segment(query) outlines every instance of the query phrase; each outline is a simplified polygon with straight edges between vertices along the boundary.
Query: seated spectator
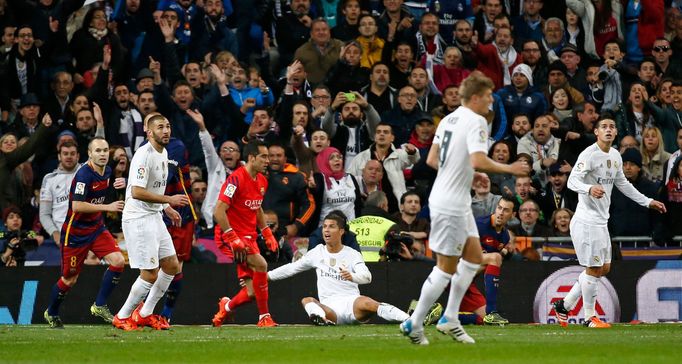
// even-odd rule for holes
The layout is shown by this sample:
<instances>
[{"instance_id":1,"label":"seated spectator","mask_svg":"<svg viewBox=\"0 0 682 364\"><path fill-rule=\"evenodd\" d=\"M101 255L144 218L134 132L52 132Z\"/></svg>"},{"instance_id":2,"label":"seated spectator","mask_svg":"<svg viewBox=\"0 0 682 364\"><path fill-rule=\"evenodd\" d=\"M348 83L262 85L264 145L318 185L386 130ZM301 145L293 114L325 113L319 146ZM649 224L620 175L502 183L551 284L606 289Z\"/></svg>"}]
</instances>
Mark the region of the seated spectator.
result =
<instances>
[{"instance_id":1,"label":"seated spectator","mask_svg":"<svg viewBox=\"0 0 682 364\"><path fill-rule=\"evenodd\" d=\"M360 5L358 0L343 0L341 1L336 1L340 10L343 15L342 19L337 20L336 17L337 9L333 9L331 14L327 14L327 20L332 28L331 31L332 38L338 39L345 42L358 37L360 25ZM332 18L335 24L337 25L332 25Z\"/></svg>"},{"instance_id":2,"label":"seated spectator","mask_svg":"<svg viewBox=\"0 0 682 364\"><path fill-rule=\"evenodd\" d=\"M671 155L667 162L665 174L665 180L664 185L667 184L673 171L674 164L677 160L682 154L682 128L679 128L676 134L677 136L677 141L678 149L673 153Z\"/></svg>"},{"instance_id":3,"label":"seated spectator","mask_svg":"<svg viewBox=\"0 0 682 364\"><path fill-rule=\"evenodd\" d=\"M529 66L531 70L535 88L538 90L542 90L547 86L548 66L547 58L543 55L544 49L540 41L527 40L519 50L522 52L522 57L523 63Z\"/></svg>"},{"instance_id":4,"label":"seated spectator","mask_svg":"<svg viewBox=\"0 0 682 364\"><path fill-rule=\"evenodd\" d=\"M314 188L313 195L315 199L316 212L313 221L318 221L318 227L324 222L318 217L328 215L331 211L336 210L340 211L351 220L359 215L362 205L362 200L358 183L353 175L344 171L343 157L340 151L333 147L327 147L317 155L316 160L319 171L314 174L314 183L308 187Z\"/></svg>"},{"instance_id":5,"label":"seated spectator","mask_svg":"<svg viewBox=\"0 0 682 364\"><path fill-rule=\"evenodd\" d=\"M15 206L10 206L2 209L2 220L5 224L5 231L2 233L4 238L0 239L0 256L2 265L8 267L24 266L27 250L29 250L28 244L34 249L44 242L44 237L31 230L26 231L22 229L23 220L21 214L21 210ZM31 240L30 245L26 240Z\"/></svg>"},{"instance_id":6,"label":"seated spectator","mask_svg":"<svg viewBox=\"0 0 682 364\"><path fill-rule=\"evenodd\" d=\"M665 203L667 211L663 218L665 228L667 237L682 236L682 224L680 224L682 216L682 157L678 157L673 165L669 180L661 190L661 195L660 200Z\"/></svg>"},{"instance_id":7,"label":"seated spectator","mask_svg":"<svg viewBox=\"0 0 682 364\"><path fill-rule=\"evenodd\" d=\"M553 115L557 117L559 123L568 118L572 116L573 112L573 102L566 90L562 88L559 88L554 90L550 96L551 100L551 104L550 111Z\"/></svg>"},{"instance_id":8,"label":"seated spectator","mask_svg":"<svg viewBox=\"0 0 682 364\"><path fill-rule=\"evenodd\" d=\"M567 44L560 50L560 60L566 67L569 84L574 88L578 90L583 90L587 87L586 80L586 73L585 69L581 67L581 59L580 52L576 47L571 44Z\"/></svg>"},{"instance_id":9,"label":"seated spectator","mask_svg":"<svg viewBox=\"0 0 682 364\"><path fill-rule=\"evenodd\" d=\"M430 229L430 222L424 218L418 217L418 213L422 210L421 198L420 195L413 191L407 191L401 196L400 205L400 211L393 215L393 220L397 221L398 227L401 235L413 237L413 250L417 249L421 251L425 250L426 244L428 240ZM416 243L420 246L418 248L414 247Z\"/></svg>"},{"instance_id":10,"label":"seated spectator","mask_svg":"<svg viewBox=\"0 0 682 364\"><path fill-rule=\"evenodd\" d=\"M367 162L362 170L362 175L357 177L360 187L363 200L366 200L370 193L381 190L381 182L383 179L384 174L384 170L382 164L377 160L369 160Z\"/></svg>"},{"instance_id":11,"label":"seated spectator","mask_svg":"<svg viewBox=\"0 0 682 364\"><path fill-rule=\"evenodd\" d=\"M518 142L532 129L532 123L527 114L517 114L512 116L512 120L511 127L512 134L507 136L503 139L508 142L512 151L516 154Z\"/></svg>"},{"instance_id":12,"label":"seated spectator","mask_svg":"<svg viewBox=\"0 0 682 364\"><path fill-rule=\"evenodd\" d=\"M52 238L55 243L59 244L61 231L69 206L69 193L71 184L77 170L80 166L78 162L79 157L77 146L74 142L68 141L59 145L58 150L58 156L59 164L54 172L48 174L43 178L40 190L40 203L39 207L40 215L40 222L44 229Z\"/></svg>"},{"instance_id":13,"label":"seated spectator","mask_svg":"<svg viewBox=\"0 0 682 364\"><path fill-rule=\"evenodd\" d=\"M375 191L370 193L359 216L348 222L349 229L356 234L358 243L361 249L363 258L365 262L374 262L379 261L379 249L385 245L390 231L399 231L399 227L388 212L388 202L386 195L383 191Z\"/></svg>"},{"instance_id":14,"label":"seated spectator","mask_svg":"<svg viewBox=\"0 0 682 364\"><path fill-rule=\"evenodd\" d=\"M328 23L323 19L316 19L311 22L310 40L302 45L295 51L294 58L301 61L307 72L307 78L310 83L314 85L322 82L327 73L336 63L340 56L340 51L343 45L342 41L331 38L330 29Z\"/></svg>"},{"instance_id":15,"label":"seated spectator","mask_svg":"<svg viewBox=\"0 0 682 364\"><path fill-rule=\"evenodd\" d=\"M532 131L524 136L519 142L517 149L517 154L525 153L532 157L532 164L533 170L543 185L548 182L548 176L546 172L547 168L558 161L560 140L554 137L550 132L550 119L546 116L541 116L535 120Z\"/></svg>"},{"instance_id":16,"label":"seated spectator","mask_svg":"<svg viewBox=\"0 0 682 364\"><path fill-rule=\"evenodd\" d=\"M417 104L418 108L425 112L430 113L433 109L441 104L441 98L437 90L433 90L431 86L430 76L425 68L421 66L415 66L410 73L408 80L408 84L413 87L417 94Z\"/></svg>"},{"instance_id":17,"label":"seated spectator","mask_svg":"<svg viewBox=\"0 0 682 364\"><path fill-rule=\"evenodd\" d=\"M380 115L392 109L397 104L398 100L397 90L390 86L390 72L388 66L382 62L373 63L369 76L369 84L361 88L360 92L377 111Z\"/></svg>"},{"instance_id":18,"label":"seated spectator","mask_svg":"<svg viewBox=\"0 0 682 364\"><path fill-rule=\"evenodd\" d=\"M50 128L53 124L49 114L45 114L42 119L41 124L37 126L35 132L30 136L25 144L18 146L18 142L17 138L13 133L5 134L0 137L0 208L4 208L8 206L10 202L15 200L17 196L12 193L9 187L11 181L10 176L16 167L28 160L39 148L45 144L50 132Z\"/></svg>"},{"instance_id":19,"label":"seated spectator","mask_svg":"<svg viewBox=\"0 0 682 364\"><path fill-rule=\"evenodd\" d=\"M495 210L498 203L502 196L491 193L491 182L487 175L485 178L481 178L474 182L472 189L474 193L472 197L472 212L475 218L491 215Z\"/></svg>"},{"instance_id":20,"label":"seated spectator","mask_svg":"<svg viewBox=\"0 0 682 364\"><path fill-rule=\"evenodd\" d=\"M547 103L543 94L534 87L534 80L531 68L527 65L522 63L516 66L512 72L512 82L497 92L503 103L507 116L513 116L523 114L527 115L527 119L534 120L547 111Z\"/></svg>"},{"instance_id":21,"label":"seated spectator","mask_svg":"<svg viewBox=\"0 0 682 364\"><path fill-rule=\"evenodd\" d=\"M548 86L542 91L548 100L551 100L551 95L554 90L560 88L565 89L572 99L575 104L584 102L585 98L582 92L570 85L568 81L568 72L565 65L560 61L555 61L549 65L548 72Z\"/></svg>"},{"instance_id":22,"label":"seated spectator","mask_svg":"<svg viewBox=\"0 0 682 364\"><path fill-rule=\"evenodd\" d=\"M123 81L125 79L124 66L125 64L126 50L121 43L120 39L116 33L110 32L108 26L107 15L103 7L93 7L86 14L84 18L82 27L74 33L69 44L70 51L74 58L77 74L83 75L97 63L102 61L103 49L108 48L111 52L111 65L114 67L113 72L115 80Z\"/></svg>"},{"instance_id":23,"label":"seated spectator","mask_svg":"<svg viewBox=\"0 0 682 364\"><path fill-rule=\"evenodd\" d=\"M664 144L661 132L657 127L645 127L642 132L642 143L640 147L640 151L642 156L642 171L645 178L653 182L658 183L663 182L667 162L670 157L670 154L664 150Z\"/></svg>"},{"instance_id":24,"label":"seated spectator","mask_svg":"<svg viewBox=\"0 0 682 364\"><path fill-rule=\"evenodd\" d=\"M550 236L559 237L570 237L570 222L573 216L574 212L570 209L564 207L554 210L549 221L554 233Z\"/></svg>"},{"instance_id":25,"label":"seated spectator","mask_svg":"<svg viewBox=\"0 0 682 364\"><path fill-rule=\"evenodd\" d=\"M559 129L551 132L561 140L559 151L559 161L562 165L567 163L569 168L574 165L580 153L590 145L597 141L594 132L595 123L598 119L600 115L596 112L596 108L590 101L584 103L575 105L573 112L574 116L564 119L560 124Z\"/></svg>"},{"instance_id":26,"label":"seated spectator","mask_svg":"<svg viewBox=\"0 0 682 364\"><path fill-rule=\"evenodd\" d=\"M640 149L640 144L635 137L628 135L624 137L620 140L619 147L619 153L623 153L626 149L633 148Z\"/></svg>"},{"instance_id":27,"label":"seated spectator","mask_svg":"<svg viewBox=\"0 0 682 364\"><path fill-rule=\"evenodd\" d=\"M375 130L380 121L380 118L373 106L363 97L357 92L353 92L355 100L349 100L345 93L341 92L336 95L330 108L328 108L323 118L321 127L329 136L331 140L331 145L342 151L345 161L345 168L349 168L350 164L357 154L369 147L374 138ZM337 122L337 112L340 114ZM354 141L354 143L349 143L349 141Z\"/></svg>"},{"instance_id":28,"label":"seated spectator","mask_svg":"<svg viewBox=\"0 0 682 364\"><path fill-rule=\"evenodd\" d=\"M611 200L609 227L609 231L612 236L650 236L653 234L657 240L658 217L659 213L642 206L636 203L623 194L617 187L612 191ZM637 149L631 148L626 150L622 153L623 169L623 174L636 190L650 198L656 198L658 191L659 184L651 181L643 176L642 160L642 156Z\"/></svg>"},{"instance_id":29,"label":"seated spectator","mask_svg":"<svg viewBox=\"0 0 682 364\"><path fill-rule=\"evenodd\" d=\"M433 81L437 89L442 93L443 93L446 87L450 85L459 86L464 78L465 78L472 72L462 66L462 54L458 47L451 46L445 49L444 63L442 65L438 64L432 64Z\"/></svg>"},{"instance_id":30,"label":"seated spectator","mask_svg":"<svg viewBox=\"0 0 682 364\"><path fill-rule=\"evenodd\" d=\"M306 177L296 166L286 162L285 148L281 145L273 144L268 148L269 154L269 163L267 171L268 188L263 199L263 209L274 211L279 219L278 224L282 229L277 233L287 240L299 236L307 234L310 222L315 210L315 202L308 189Z\"/></svg>"},{"instance_id":31,"label":"seated spectator","mask_svg":"<svg viewBox=\"0 0 682 364\"><path fill-rule=\"evenodd\" d=\"M324 82L330 89L333 95L342 92L347 92L360 91L362 87L366 84L369 78L369 69L361 66L360 62L362 54L362 49L359 43L355 40L351 40L342 46L340 55L337 62L328 70Z\"/></svg>"},{"instance_id":32,"label":"seated spectator","mask_svg":"<svg viewBox=\"0 0 682 364\"><path fill-rule=\"evenodd\" d=\"M461 104L459 97L458 91L459 87L454 85L450 85L445 87L442 91L442 105L438 106L432 110L431 114L436 125L447 115L455 111Z\"/></svg>"},{"instance_id":33,"label":"seated spectator","mask_svg":"<svg viewBox=\"0 0 682 364\"><path fill-rule=\"evenodd\" d=\"M403 145L401 149L397 149L392 145L395 138L391 125L382 123L377 126L375 136L375 142L367 149L358 154L353 160L347 170L353 175L358 176L362 174L362 169L369 160L376 160L380 161L385 172L381 183L382 189L387 194L389 202L389 207L388 211L391 213L398 211L398 201L402 195L406 190L405 178L403 172L407 168L412 167L420 158L419 151L415 146L408 143Z\"/></svg>"},{"instance_id":34,"label":"seated spectator","mask_svg":"<svg viewBox=\"0 0 682 364\"><path fill-rule=\"evenodd\" d=\"M547 237L552 235L552 229L539 222L540 212L538 204L532 200L527 200L520 205L519 212L519 217L521 224L514 228L512 228L512 232L519 237ZM534 247L541 246L541 242L533 242Z\"/></svg>"},{"instance_id":35,"label":"seated spectator","mask_svg":"<svg viewBox=\"0 0 682 364\"><path fill-rule=\"evenodd\" d=\"M396 137L396 143L399 144L407 142L414 126L419 120L427 115L421 109L418 105L418 95L416 90L413 86L407 85L399 90L398 97L398 104L393 107L390 111L385 112L381 115L381 119L392 126Z\"/></svg>"},{"instance_id":36,"label":"seated spectator","mask_svg":"<svg viewBox=\"0 0 682 364\"><path fill-rule=\"evenodd\" d=\"M498 163L509 164L516 159L515 147L513 147L509 141L505 140L495 141L490 148L488 154L489 157ZM513 190L515 177L509 174L503 174L493 173L488 175L490 182L490 191L495 194L500 195L506 189L510 191Z\"/></svg>"},{"instance_id":37,"label":"seated spectator","mask_svg":"<svg viewBox=\"0 0 682 364\"><path fill-rule=\"evenodd\" d=\"M362 15L359 20L359 31L360 35L355 39L361 46L362 50L361 61L360 63L363 68L372 68L374 64L381 62L382 54L385 42L384 40L377 35L378 28L377 23L374 17L370 15Z\"/></svg>"},{"instance_id":38,"label":"seated spectator","mask_svg":"<svg viewBox=\"0 0 682 364\"><path fill-rule=\"evenodd\" d=\"M549 167L549 181L542 192L537 198L537 200L545 220L551 216L553 216L553 212L561 208L567 208L571 210L575 210L577 206L578 196L575 192L567 188L567 183L569 171L562 170L562 164L556 163Z\"/></svg>"}]
</instances>

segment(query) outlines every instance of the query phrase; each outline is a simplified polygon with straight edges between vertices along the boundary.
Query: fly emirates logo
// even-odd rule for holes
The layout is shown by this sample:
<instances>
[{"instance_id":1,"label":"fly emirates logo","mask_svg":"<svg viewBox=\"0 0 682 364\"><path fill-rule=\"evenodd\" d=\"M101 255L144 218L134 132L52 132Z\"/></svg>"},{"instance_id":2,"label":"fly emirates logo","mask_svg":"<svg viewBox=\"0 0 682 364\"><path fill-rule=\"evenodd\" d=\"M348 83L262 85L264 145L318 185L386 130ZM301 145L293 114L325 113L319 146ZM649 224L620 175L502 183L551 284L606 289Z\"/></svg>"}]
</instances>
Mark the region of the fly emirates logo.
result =
<instances>
[{"instance_id":1,"label":"fly emirates logo","mask_svg":"<svg viewBox=\"0 0 682 364\"><path fill-rule=\"evenodd\" d=\"M244 203L245 206L252 210L257 210L261 207L262 201L262 199L254 199L252 200L245 200Z\"/></svg>"}]
</instances>

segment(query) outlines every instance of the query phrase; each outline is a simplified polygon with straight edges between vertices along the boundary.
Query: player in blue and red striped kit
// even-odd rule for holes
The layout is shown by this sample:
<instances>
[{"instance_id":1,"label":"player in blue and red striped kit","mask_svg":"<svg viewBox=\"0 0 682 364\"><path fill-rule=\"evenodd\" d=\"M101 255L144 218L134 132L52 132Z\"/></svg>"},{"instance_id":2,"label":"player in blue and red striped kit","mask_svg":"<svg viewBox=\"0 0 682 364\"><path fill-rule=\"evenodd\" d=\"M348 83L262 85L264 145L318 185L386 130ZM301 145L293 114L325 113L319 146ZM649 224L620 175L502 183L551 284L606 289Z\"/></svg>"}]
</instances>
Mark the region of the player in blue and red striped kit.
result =
<instances>
[{"instance_id":1,"label":"player in blue and red striped kit","mask_svg":"<svg viewBox=\"0 0 682 364\"><path fill-rule=\"evenodd\" d=\"M498 203L495 211L492 215L480 217L476 219L476 223L480 239L481 246L483 250L483 258L481 263L481 267L485 267L484 272L486 312L483 322L487 324L500 325L508 324L508 320L502 317L497 311L497 296L499 285L500 268L501 268L503 257L513 250L513 244L510 244L511 241L510 234L506 226L507 222L514 216L514 203L513 201L503 197ZM478 291L472 282L471 290Z\"/></svg>"},{"instance_id":2,"label":"player in blue and red striped kit","mask_svg":"<svg viewBox=\"0 0 682 364\"><path fill-rule=\"evenodd\" d=\"M104 138L94 138L88 145L89 160L77 172L72 182L69 197L69 208L61 232L60 244L62 256L62 275L52 289L50 303L44 314L44 318L52 328L64 328L59 315L59 308L66 295L77 280L88 251L92 251L97 257L106 261L110 265L103 277L99 292L95 301L91 308L91 313L111 323L113 316L105 303L115 287L124 268L125 260L115 240L104 225L103 212L122 212L124 201L117 201L107 204L103 204L109 188L109 181L111 170L107 165L109 156L109 146Z\"/></svg>"},{"instance_id":3,"label":"player in blue and red striped kit","mask_svg":"<svg viewBox=\"0 0 682 364\"><path fill-rule=\"evenodd\" d=\"M181 218L180 226L174 226L172 221L168 217L164 215L164 220L173 241L179 263L179 273L176 274L167 291L163 309L161 313L161 319L169 323L175 306L175 303L181 291L182 287L183 272L182 271L183 262L189 260L191 256L192 243L194 239L194 232L197 215L191 203L185 206L176 207L176 211L180 214ZM165 195L171 196L178 194L185 195L189 200L190 198L187 191L191 189L191 184L189 172L190 168L187 149L182 141L176 138L171 138L166 148L168 155L168 174Z\"/></svg>"}]
</instances>

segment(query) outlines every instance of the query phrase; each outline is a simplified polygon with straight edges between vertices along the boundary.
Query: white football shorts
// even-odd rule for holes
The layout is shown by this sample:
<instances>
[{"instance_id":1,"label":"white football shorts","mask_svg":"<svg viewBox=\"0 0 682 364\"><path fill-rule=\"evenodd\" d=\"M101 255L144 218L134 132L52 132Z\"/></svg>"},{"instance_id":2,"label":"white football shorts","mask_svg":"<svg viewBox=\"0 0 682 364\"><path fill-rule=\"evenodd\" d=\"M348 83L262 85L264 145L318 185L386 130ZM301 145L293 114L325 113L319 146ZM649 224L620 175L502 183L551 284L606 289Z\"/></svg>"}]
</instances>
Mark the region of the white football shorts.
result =
<instances>
[{"instance_id":1,"label":"white football shorts","mask_svg":"<svg viewBox=\"0 0 682 364\"><path fill-rule=\"evenodd\" d=\"M607 226L598 226L586 224L573 218L570 223L570 234L579 263L583 266L588 267L599 267L611 262L612 249L611 248L611 241Z\"/></svg>"},{"instance_id":2,"label":"white football shorts","mask_svg":"<svg viewBox=\"0 0 682 364\"><path fill-rule=\"evenodd\" d=\"M354 296L336 296L330 297L325 300L319 302L331 309L336 313L337 319L336 325L341 325L358 324L360 323L355 317L353 308L355 300L360 297L358 294Z\"/></svg>"},{"instance_id":3,"label":"white football shorts","mask_svg":"<svg viewBox=\"0 0 682 364\"><path fill-rule=\"evenodd\" d=\"M431 231L429 235L429 248L436 253L447 256L461 256L466 242L469 237L479 238L478 230L472 213L468 212L465 216L456 216L431 213Z\"/></svg>"},{"instance_id":4,"label":"white football shorts","mask_svg":"<svg viewBox=\"0 0 682 364\"><path fill-rule=\"evenodd\" d=\"M154 269L159 267L159 260L176 254L171 237L163 220L161 213L155 213L143 217L130 220L123 221L122 226L128 253L130 268L147 269Z\"/></svg>"}]
</instances>

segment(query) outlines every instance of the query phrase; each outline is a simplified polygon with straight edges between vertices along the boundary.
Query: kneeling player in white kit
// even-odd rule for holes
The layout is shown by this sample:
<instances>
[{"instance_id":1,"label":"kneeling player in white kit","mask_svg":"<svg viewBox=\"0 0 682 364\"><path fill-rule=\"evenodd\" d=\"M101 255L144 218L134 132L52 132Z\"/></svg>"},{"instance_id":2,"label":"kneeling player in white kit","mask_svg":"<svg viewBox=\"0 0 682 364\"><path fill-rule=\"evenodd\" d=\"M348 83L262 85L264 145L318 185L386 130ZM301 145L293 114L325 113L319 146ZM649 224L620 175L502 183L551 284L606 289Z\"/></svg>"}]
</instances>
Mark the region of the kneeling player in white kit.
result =
<instances>
[{"instance_id":1,"label":"kneeling player in white kit","mask_svg":"<svg viewBox=\"0 0 682 364\"><path fill-rule=\"evenodd\" d=\"M341 237L347 229L345 218L335 213L331 213L323 220L322 231L325 245L319 245L308 252L299 260L268 272L268 280L275 281L290 277L303 271L315 268L317 275L317 285L319 301L312 297L302 298L302 304L313 323L320 326L331 325L357 324L365 322L375 314L388 321L395 322L402 322L409 317L405 312L387 303L380 303L368 297L360 295L359 284L367 284L371 282L371 274L364 262L362 255L357 251L341 244Z\"/></svg>"},{"instance_id":2,"label":"kneeling player in white kit","mask_svg":"<svg viewBox=\"0 0 682 364\"><path fill-rule=\"evenodd\" d=\"M599 280L610 271L611 253L611 241L607 227L612 190L614 185L626 196L641 205L662 212L666 211L665 204L647 197L636 190L623 174L621 155L611 146L617 134L616 121L609 119L598 120L595 130L597 142L587 148L580 154L568 180L568 187L579 193L579 201L570 225L570 234L580 264L586 268L565 298L553 303L557 319L561 326L567 326L568 311L574 307L582 293L585 319L584 325L591 328L609 328L610 324L603 322L596 316L595 305Z\"/></svg>"}]
</instances>

